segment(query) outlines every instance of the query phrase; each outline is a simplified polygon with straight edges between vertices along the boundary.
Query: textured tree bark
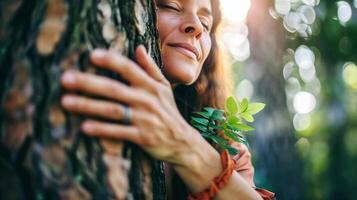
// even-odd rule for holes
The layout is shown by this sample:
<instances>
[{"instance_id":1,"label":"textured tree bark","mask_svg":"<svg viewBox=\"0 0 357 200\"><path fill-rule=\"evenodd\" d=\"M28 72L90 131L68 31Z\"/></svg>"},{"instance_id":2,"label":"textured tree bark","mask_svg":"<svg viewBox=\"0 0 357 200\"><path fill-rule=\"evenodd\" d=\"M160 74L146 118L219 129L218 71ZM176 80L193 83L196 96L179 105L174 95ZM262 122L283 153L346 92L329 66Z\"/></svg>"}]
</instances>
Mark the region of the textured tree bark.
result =
<instances>
[{"instance_id":1,"label":"textured tree bark","mask_svg":"<svg viewBox=\"0 0 357 200\"><path fill-rule=\"evenodd\" d=\"M34 1L18 0L1 0L0 5L0 146L0 199L151 199L166 199L163 169L162 163L152 160L134 145L116 141L90 138L80 133L79 124L86 117L67 113L61 107L59 101L63 92L59 83L60 74L68 69L72 69L102 74L120 80L117 75L107 71L96 69L88 60L89 51L97 47L106 48L133 58L135 46L143 43L161 67L157 36L155 6L152 0L38 0Z\"/></svg>"}]
</instances>

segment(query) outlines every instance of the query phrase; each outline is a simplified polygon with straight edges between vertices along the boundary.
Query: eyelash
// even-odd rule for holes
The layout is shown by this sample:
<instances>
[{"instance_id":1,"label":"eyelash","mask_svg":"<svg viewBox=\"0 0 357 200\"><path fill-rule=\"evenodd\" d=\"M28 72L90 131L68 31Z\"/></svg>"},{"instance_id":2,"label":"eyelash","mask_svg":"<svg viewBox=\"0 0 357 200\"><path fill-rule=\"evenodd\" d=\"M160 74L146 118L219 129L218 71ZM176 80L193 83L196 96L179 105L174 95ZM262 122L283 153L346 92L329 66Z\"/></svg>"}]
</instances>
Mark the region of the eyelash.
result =
<instances>
[{"instance_id":1,"label":"eyelash","mask_svg":"<svg viewBox=\"0 0 357 200\"><path fill-rule=\"evenodd\" d=\"M205 23L201 21L201 23L205 30L206 28L206 31L209 31L210 28L208 27L210 26Z\"/></svg>"},{"instance_id":2,"label":"eyelash","mask_svg":"<svg viewBox=\"0 0 357 200\"><path fill-rule=\"evenodd\" d=\"M182 11L180 9L173 6L162 4L158 6L161 6L159 7L170 9L178 12Z\"/></svg>"},{"instance_id":3,"label":"eyelash","mask_svg":"<svg viewBox=\"0 0 357 200\"><path fill-rule=\"evenodd\" d=\"M173 6L164 4L160 4L159 7L160 7L173 10L177 12L180 12L181 11L180 8L177 8ZM205 23L201 21L202 26L203 26L206 31L209 31L210 29L209 25L208 25Z\"/></svg>"}]
</instances>

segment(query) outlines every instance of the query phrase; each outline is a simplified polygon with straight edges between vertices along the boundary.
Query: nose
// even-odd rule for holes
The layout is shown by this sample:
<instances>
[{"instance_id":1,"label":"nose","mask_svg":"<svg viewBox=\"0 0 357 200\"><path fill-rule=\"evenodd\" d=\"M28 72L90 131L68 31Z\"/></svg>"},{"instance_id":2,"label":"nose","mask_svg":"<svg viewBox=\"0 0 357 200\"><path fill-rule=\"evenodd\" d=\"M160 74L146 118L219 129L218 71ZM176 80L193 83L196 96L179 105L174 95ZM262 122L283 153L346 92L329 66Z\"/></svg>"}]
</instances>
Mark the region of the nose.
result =
<instances>
[{"instance_id":1,"label":"nose","mask_svg":"<svg viewBox=\"0 0 357 200\"><path fill-rule=\"evenodd\" d=\"M198 39L202 36L203 28L203 26L200 20L197 15L193 14L191 14L187 16L186 17L182 24L181 23L180 31L186 34L189 34L197 38Z\"/></svg>"}]
</instances>

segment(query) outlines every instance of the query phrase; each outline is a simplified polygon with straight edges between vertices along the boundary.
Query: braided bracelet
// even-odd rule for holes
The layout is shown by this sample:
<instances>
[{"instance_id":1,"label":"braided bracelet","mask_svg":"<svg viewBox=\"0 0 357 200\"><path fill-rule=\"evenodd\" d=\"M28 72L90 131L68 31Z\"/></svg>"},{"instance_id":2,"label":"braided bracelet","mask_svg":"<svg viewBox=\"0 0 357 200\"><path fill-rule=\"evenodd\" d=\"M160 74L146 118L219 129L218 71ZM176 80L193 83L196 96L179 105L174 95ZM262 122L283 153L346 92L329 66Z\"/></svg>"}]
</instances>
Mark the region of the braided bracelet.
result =
<instances>
[{"instance_id":1,"label":"braided bracelet","mask_svg":"<svg viewBox=\"0 0 357 200\"><path fill-rule=\"evenodd\" d=\"M188 200L208 200L216 195L220 189L224 187L228 182L232 174L235 167L236 161L230 158L229 154L227 150L226 150L221 153L221 161L223 169L220 175L219 175L213 179L210 184L210 187L201 192L195 194L188 197Z\"/></svg>"}]
</instances>

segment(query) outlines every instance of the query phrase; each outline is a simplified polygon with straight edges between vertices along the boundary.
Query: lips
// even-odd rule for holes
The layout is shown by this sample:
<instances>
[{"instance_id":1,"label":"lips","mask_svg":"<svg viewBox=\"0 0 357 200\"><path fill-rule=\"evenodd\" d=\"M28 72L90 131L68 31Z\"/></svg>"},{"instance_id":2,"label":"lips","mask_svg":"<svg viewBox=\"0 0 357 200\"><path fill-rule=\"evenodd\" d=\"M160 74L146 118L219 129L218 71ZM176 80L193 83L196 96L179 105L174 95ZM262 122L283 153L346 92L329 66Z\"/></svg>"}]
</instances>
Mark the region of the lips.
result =
<instances>
[{"instance_id":1,"label":"lips","mask_svg":"<svg viewBox=\"0 0 357 200\"><path fill-rule=\"evenodd\" d=\"M168 44L168 46L174 47L181 51L183 53L190 57L193 57L198 61L200 57L200 53L199 53L198 49L191 45L187 43L171 43L173 44ZM192 55L193 53L193 56Z\"/></svg>"}]
</instances>

